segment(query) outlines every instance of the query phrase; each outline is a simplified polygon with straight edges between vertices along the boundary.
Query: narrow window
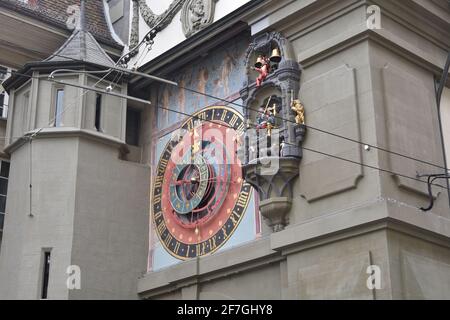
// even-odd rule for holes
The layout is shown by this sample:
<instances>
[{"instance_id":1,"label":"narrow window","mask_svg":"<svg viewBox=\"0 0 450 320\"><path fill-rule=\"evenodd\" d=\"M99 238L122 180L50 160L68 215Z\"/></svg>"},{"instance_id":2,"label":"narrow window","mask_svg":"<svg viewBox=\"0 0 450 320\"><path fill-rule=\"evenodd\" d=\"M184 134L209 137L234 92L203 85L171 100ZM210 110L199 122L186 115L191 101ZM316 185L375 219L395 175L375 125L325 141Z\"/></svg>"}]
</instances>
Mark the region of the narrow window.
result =
<instances>
[{"instance_id":1,"label":"narrow window","mask_svg":"<svg viewBox=\"0 0 450 320\"><path fill-rule=\"evenodd\" d=\"M6 79L8 71L7 70L5 67L0 67L0 81L2 81Z\"/></svg>"},{"instance_id":2,"label":"narrow window","mask_svg":"<svg viewBox=\"0 0 450 320\"><path fill-rule=\"evenodd\" d=\"M3 161L1 162L0 177L9 178L10 164L9 162Z\"/></svg>"},{"instance_id":3,"label":"narrow window","mask_svg":"<svg viewBox=\"0 0 450 320\"><path fill-rule=\"evenodd\" d=\"M1 93L0 94L0 117L4 117L3 113L4 113L5 96L5 93L3 92ZM1 83L0 85L1 87Z\"/></svg>"},{"instance_id":4,"label":"narrow window","mask_svg":"<svg viewBox=\"0 0 450 320\"><path fill-rule=\"evenodd\" d=\"M96 96L96 100L95 119L95 127L97 131L102 131L101 128L101 118L102 100L102 96L101 94L97 94Z\"/></svg>"},{"instance_id":5,"label":"narrow window","mask_svg":"<svg viewBox=\"0 0 450 320\"><path fill-rule=\"evenodd\" d=\"M64 89L58 89L56 93L56 97L55 116L55 127L59 127L62 125L62 121L64 105Z\"/></svg>"},{"instance_id":6,"label":"narrow window","mask_svg":"<svg viewBox=\"0 0 450 320\"><path fill-rule=\"evenodd\" d=\"M4 213L6 206L6 195L0 195L0 210L3 212L0 212L0 232L3 231L4 224L5 212Z\"/></svg>"},{"instance_id":7,"label":"narrow window","mask_svg":"<svg viewBox=\"0 0 450 320\"><path fill-rule=\"evenodd\" d=\"M137 146L139 145L139 137L141 118L141 112L138 110L130 108L127 109L126 130L126 143L130 145Z\"/></svg>"},{"instance_id":8,"label":"narrow window","mask_svg":"<svg viewBox=\"0 0 450 320\"><path fill-rule=\"evenodd\" d=\"M0 213L0 245L1 243L1 233L3 232L4 222L5 215L4 213ZM4 197L2 197L0 196L0 201L4 201L3 200Z\"/></svg>"},{"instance_id":9,"label":"narrow window","mask_svg":"<svg viewBox=\"0 0 450 320\"><path fill-rule=\"evenodd\" d=\"M2 67L0 67L0 116L3 117L5 101L5 93L2 84L5 79L7 75L7 69Z\"/></svg>"},{"instance_id":10,"label":"narrow window","mask_svg":"<svg viewBox=\"0 0 450 320\"><path fill-rule=\"evenodd\" d=\"M0 172L0 233L3 229L4 223L4 218L6 210L6 203L8 187L8 181L9 175L10 163L5 161L1 161L0 164L1 165Z\"/></svg>"},{"instance_id":11,"label":"narrow window","mask_svg":"<svg viewBox=\"0 0 450 320\"><path fill-rule=\"evenodd\" d=\"M30 92L26 92L23 97L22 118L23 129L25 132L28 131L28 116L30 97Z\"/></svg>"},{"instance_id":12,"label":"narrow window","mask_svg":"<svg viewBox=\"0 0 450 320\"><path fill-rule=\"evenodd\" d=\"M50 267L51 255L50 251L44 251L44 262L42 278L43 279L42 286L41 299L47 299L48 293L48 289L49 277Z\"/></svg>"}]
</instances>

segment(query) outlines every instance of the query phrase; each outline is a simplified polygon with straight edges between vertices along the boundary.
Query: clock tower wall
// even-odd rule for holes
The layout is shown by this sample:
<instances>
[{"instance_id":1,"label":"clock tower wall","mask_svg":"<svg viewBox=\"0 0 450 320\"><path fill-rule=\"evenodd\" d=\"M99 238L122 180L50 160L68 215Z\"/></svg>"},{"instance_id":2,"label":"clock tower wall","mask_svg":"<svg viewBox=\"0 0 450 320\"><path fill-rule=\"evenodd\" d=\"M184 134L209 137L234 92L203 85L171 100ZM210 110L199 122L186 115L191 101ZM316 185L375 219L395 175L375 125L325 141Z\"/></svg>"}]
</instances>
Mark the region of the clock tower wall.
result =
<instances>
[{"instance_id":1,"label":"clock tower wall","mask_svg":"<svg viewBox=\"0 0 450 320\"><path fill-rule=\"evenodd\" d=\"M69 299L137 299L136 288L138 278L146 271L148 250L148 213L149 204L148 191L150 187L150 170L148 166L134 162L120 160L117 146L113 146L84 139L80 139L78 146L78 159L76 179L75 205L73 225L73 237L71 258L72 264L80 266L83 281L81 290L74 290L70 292Z\"/></svg>"},{"instance_id":2,"label":"clock tower wall","mask_svg":"<svg viewBox=\"0 0 450 320\"><path fill-rule=\"evenodd\" d=\"M270 299L383 299L450 297L448 286L437 279L448 278L450 261L448 193L445 188L433 187L434 206L428 214L419 209L429 204L426 180L416 175L443 172L444 164L434 89L434 77L440 77L449 46L448 11L445 3L436 1L416 6L415 2L375 1L381 12L381 28L368 28L368 10L372 2L341 1L333 4L323 1L308 3L297 1L283 7L275 2L248 16L253 42L271 36L276 29L292 45L294 61L301 66L301 77L295 97L300 99L305 108L306 134L302 144L302 158L298 165L299 178L292 183L293 195L284 228L273 228L263 221L263 237L248 244L175 265L169 269L150 272L139 283L139 291L142 298L179 298L192 299L252 297ZM267 77L259 91L275 92L268 89L276 80L276 71ZM380 269L381 288L368 285L367 279ZM256 75L249 72L251 81L248 86L252 92ZM273 187L283 186L283 181L278 180ZM253 66L257 55L248 58ZM434 167L421 161L428 161L440 168ZM289 96L289 90L280 89ZM414 27L406 21L414 21Z\"/></svg>"}]
</instances>

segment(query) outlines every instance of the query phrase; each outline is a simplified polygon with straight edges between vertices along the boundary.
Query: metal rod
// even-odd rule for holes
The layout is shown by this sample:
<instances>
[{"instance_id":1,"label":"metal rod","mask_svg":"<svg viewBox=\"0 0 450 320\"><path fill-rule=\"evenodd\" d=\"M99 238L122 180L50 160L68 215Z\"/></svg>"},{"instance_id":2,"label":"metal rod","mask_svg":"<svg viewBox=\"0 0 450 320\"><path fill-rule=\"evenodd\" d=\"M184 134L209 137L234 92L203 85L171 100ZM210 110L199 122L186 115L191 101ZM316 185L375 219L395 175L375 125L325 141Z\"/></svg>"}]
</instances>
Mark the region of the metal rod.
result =
<instances>
[{"instance_id":1,"label":"metal rod","mask_svg":"<svg viewBox=\"0 0 450 320\"><path fill-rule=\"evenodd\" d=\"M32 157L32 138L30 138L29 141L29 216L32 217L33 217L32 206L32 190L33 186L32 175L32 164L33 166Z\"/></svg>"},{"instance_id":2,"label":"metal rod","mask_svg":"<svg viewBox=\"0 0 450 320\"><path fill-rule=\"evenodd\" d=\"M450 51L449 51L446 62L441 79L439 86L436 90L436 99L438 116L438 120L441 142L441 149L442 147L444 166L446 175L449 173L448 168L446 150L444 138L443 127L441 113L441 100L444 88L447 82L450 65ZM449 206L450 208L450 182L447 178L446 182L447 186L447 191ZM431 210L433 204L431 204L431 208L428 210Z\"/></svg>"},{"instance_id":3,"label":"metal rod","mask_svg":"<svg viewBox=\"0 0 450 320\"><path fill-rule=\"evenodd\" d=\"M136 71L134 71L124 68L121 67L104 65L104 64L95 63L96 66L104 67L104 68L108 69L108 71L112 70L119 71L129 74L135 75L143 77L168 84L178 87L178 83L165 79L151 75ZM59 70L55 70L49 75L53 77L54 74L59 72Z\"/></svg>"},{"instance_id":4,"label":"metal rod","mask_svg":"<svg viewBox=\"0 0 450 320\"><path fill-rule=\"evenodd\" d=\"M428 175L427 180L428 188L429 202L429 206L420 208L422 211L426 212L431 210L434 206L434 197L432 191L432 186L435 180L440 179L450 179L450 176L443 174L436 174L434 175Z\"/></svg>"},{"instance_id":5,"label":"metal rod","mask_svg":"<svg viewBox=\"0 0 450 320\"><path fill-rule=\"evenodd\" d=\"M443 91L445 87L448 80L448 75L450 67L450 51L449 51L443 73L442 79L441 79L439 87L436 94L436 97L439 108L440 108L440 104L442 97Z\"/></svg>"},{"instance_id":6,"label":"metal rod","mask_svg":"<svg viewBox=\"0 0 450 320\"><path fill-rule=\"evenodd\" d=\"M105 94L114 96L129 100L135 101L151 105L151 102L149 101L126 95L117 93L111 92L97 88L78 84L68 83L65 82L52 79L49 79L49 81L60 84L64 85L71 86L83 89Z\"/></svg>"},{"instance_id":7,"label":"metal rod","mask_svg":"<svg viewBox=\"0 0 450 320\"><path fill-rule=\"evenodd\" d=\"M178 83L165 79L151 75L136 71L134 71L119 67L110 67L111 69L124 72L125 73L127 73L140 76L151 79L156 81L161 82L175 86L179 87L178 86Z\"/></svg>"}]
</instances>

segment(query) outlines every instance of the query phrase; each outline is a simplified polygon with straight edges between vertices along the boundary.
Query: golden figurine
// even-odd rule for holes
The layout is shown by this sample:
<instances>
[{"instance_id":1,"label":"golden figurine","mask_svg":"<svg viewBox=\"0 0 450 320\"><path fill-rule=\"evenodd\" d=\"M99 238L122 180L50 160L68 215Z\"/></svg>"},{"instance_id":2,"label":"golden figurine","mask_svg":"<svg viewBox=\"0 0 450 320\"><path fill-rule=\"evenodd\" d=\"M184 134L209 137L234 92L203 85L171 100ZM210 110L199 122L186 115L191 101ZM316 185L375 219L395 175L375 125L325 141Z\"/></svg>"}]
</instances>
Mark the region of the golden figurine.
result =
<instances>
[{"instance_id":1,"label":"golden figurine","mask_svg":"<svg viewBox=\"0 0 450 320\"><path fill-rule=\"evenodd\" d=\"M272 134L272 129L276 128L270 123L267 123L266 130L267 128L267 135L269 138Z\"/></svg>"},{"instance_id":2,"label":"golden figurine","mask_svg":"<svg viewBox=\"0 0 450 320\"><path fill-rule=\"evenodd\" d=\"M296 114L295 120L297 125L304 125L305 123L305 112L303 104L299 101L301 100L294 100L292 103L291 108Z\"/></svg>"},{"instance_id":3,"label":"golden figurine","mask_svg":"<svg viewBox=\"0 0 450 320\"><path fill-rule=\"evenodd\" d=\"M201 149L201 141L195 141L193 145L192 146L192 154L197 154Z\"/></svg>"},{"instance_id":4,"label":"golden figurine","mask_svg":"<svg viewBox=\"0 0 450 320\"><path fill-rule=\"evenodd\" d=\"M247 129L250 129L252 126L252 121L249 119L247 119L246 124Z\"/></svg>"},{"instance_id":5,"label":"golden figurine","mask_svg":"<svg viewBox=\"0 0 450 320\"><path fill-rule=\"evenodd\" d=\"M200 136L196 129L191 129L190 134L191 138L192 136L191 143L192 141L191 150L192 155L196 154L197 153L201 150L201 141Z\"/></svg>"}]
</instances>

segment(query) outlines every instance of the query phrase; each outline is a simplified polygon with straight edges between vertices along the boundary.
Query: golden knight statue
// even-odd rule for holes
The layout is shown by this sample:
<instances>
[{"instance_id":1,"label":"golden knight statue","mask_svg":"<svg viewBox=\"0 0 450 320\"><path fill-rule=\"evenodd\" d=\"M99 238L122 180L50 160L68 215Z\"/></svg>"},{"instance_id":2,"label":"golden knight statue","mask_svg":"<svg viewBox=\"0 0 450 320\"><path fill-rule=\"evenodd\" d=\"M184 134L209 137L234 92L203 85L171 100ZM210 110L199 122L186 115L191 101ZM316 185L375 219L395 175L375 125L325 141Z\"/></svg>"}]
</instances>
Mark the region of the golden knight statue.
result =
<instances>
[{"instance_id":1,"label":"golden knight statue","mask_svg":"<svg viewBox=\"0 0 450 320\"><path fill-rule=\"evenodd\" d=\"M304 125L305 123L305 112L303 104L299 101L301 100L294 100L291 105L291 110L295 112L296 114L295 120L297 125Z\"/></svg>"}]
</instances>

